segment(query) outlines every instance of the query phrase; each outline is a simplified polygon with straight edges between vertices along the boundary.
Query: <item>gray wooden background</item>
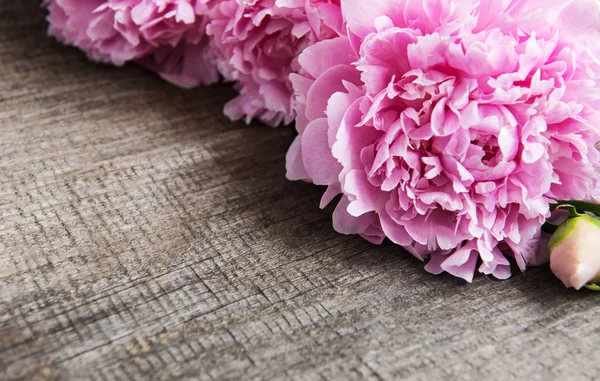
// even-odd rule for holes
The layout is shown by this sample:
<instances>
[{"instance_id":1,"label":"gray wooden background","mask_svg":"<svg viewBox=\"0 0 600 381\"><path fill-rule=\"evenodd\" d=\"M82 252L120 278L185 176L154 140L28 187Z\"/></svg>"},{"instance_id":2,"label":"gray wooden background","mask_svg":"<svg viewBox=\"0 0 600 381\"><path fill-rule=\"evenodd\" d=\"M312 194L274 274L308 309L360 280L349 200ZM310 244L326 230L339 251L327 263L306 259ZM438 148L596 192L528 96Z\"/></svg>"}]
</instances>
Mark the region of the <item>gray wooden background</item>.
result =
<instances>
[{"instance_id":1,"label":"gray wooden background","mask_svg":"<svg viewBox=\"0 0 600 381\"><path fill-rule=\"evenodd\" d=\"M600 293L566 291L544 266L504 281L478 276L472 285L448 276L431 276L422 269L422 264L391 244L376 247L356 237L338 235L331 229L330 210L322 211L317 207L322 190L307 184L287 182L284 177L284 154L294 135L293 128L273 129L228 122L221 114L221 106L233 93L226 85L184 92L135 66L115 68L90 63L75 49L64 47L45 36L44 14L36 0L0 1L0 380L262 380L508 379L595 379L600 373Z\"/></svg>"}]
</instances>

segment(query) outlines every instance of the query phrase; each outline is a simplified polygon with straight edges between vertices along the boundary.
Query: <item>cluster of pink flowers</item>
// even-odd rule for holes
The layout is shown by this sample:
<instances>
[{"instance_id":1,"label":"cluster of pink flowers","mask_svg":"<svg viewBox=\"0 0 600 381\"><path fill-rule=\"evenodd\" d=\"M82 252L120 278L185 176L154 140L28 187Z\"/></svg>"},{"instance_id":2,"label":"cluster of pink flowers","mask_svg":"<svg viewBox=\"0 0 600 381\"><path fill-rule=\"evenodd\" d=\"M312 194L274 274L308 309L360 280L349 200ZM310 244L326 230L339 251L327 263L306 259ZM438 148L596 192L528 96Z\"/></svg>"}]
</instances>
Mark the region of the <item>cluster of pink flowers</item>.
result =
<instances>
[{"instance_id":1,"label":"cluster of pink flowers","mask_svg":"<svg viewBox=\"0 0 600 381\"><path fill-rule=\"evenodd\" d=\"M289 78L290 73L302 71L296 59L303 49L321 40L338 36L343 32L339 0L46 0L45 5L49 12L49 33L62 42L76 46L85 51L90 59L120 66L129 61L135 61L155 71L168 81L185 88L216 83L221 75L224 80L236 82L240 95L225 106L225 113L233 120L244 118L248 123L254 118L273 126L294 121L293 90Z\"/></svg>"},{"instance_id":2,"label":"cluster of pink flowers","mask_svg":"<svg viewBox=\"0 0 600 381\"><path fill-rule=\"evenodd\" d=\"M207 41L205 30L207 21L203 14L206 5L200 0L48 0L44 3L48 10L49 33L62 42L74 45L85 51L90 59L120 66L129 61L137 61L157 72L166 79L182 87L191 87L203 84L210 84L218 81L218 74L215 66L206 49Z\"/></svg>"},{"instance_id":3,"label":"cluster of pink flowers","mask_svg":"<svg viewBox=\"0 0 600 381\"><path fill-rule=\"evenodd\" d=\"M186 87L215 82L219 77L235 83L240 94L224 107L230 119L260 120L273 126L295 122L298 135L286 155L287 178L327 186L321 205L325 206L341 195L333 215L334 228L344 234L358 234L377 244L388 238L427 263L425 268L432 273L446 272L470 281L476 271L506 279L511 273L508 257L513 257L520 269L548 261L548 251L539 250L542 226L550 214L550 206L557 200L586 200L600 203L600 153L595 146L600 140L600 1L594 0L181 0L47 0L51 35L81 48L93 59L119 65L131 60L140 62L174 83Z\"/></svg>"}]
</instances>

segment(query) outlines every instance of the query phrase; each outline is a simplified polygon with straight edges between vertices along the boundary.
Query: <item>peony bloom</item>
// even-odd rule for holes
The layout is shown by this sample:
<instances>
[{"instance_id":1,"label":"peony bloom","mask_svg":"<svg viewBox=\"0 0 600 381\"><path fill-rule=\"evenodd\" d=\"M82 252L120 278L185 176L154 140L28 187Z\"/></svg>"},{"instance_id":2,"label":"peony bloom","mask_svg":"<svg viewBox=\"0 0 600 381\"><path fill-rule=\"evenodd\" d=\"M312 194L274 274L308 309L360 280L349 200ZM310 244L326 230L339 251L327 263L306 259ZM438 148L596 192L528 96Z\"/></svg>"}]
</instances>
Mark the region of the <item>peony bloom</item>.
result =
<instances>
[{"instance_id":1,"label":"peony bloom","mask_svg":"<svg viewBox=\"0 0 600 381\"><path fill-rule=\"evenodd\" d=\"M203 15L205 9L203 0L49 0L44 3L48 9L49 33L62 42L76 46L85 51L90 59L120 66L126 62L135 60L160 74L164 78L182 87L189 87L216 82L218 78L216 66L212 63L206 48L207 40L204 34L207 20Z\"/></svg>"},{"instance_id":2,"label":"peony bloom","mask_svg":"<svg viewBox=\"0 0 600 381\"><path fill-rule=\"evenodd\" d=\"M212 48L218 59L221 74L229 81L236 81L240 95L225 106L225 114L233 120L244 118L248 124L255 117L272 126L291 123L295 116L292 103L293 90L288 78L290 73L297 72L301 69L297 61L297 56L304 48L313 44L317 41L337 36L342 28L339 0L208 0L210 22L206 32L213 37Z\"/></svg>"},{"instance_id":3,"label":"peony bloom","mask_svg":"<svg viewBox=\"0 0 600 381\"><path fill-rule=\"evenodd\" d=\"M549 215L549 203L558 199L598 200L600 196L600 154L594 146L600 139L600 4L597 0L477 0L397 0L344 0L341 11L348 30L347 36L319 42L308 48L299 56L300 74L290 76L295 90L298 136L290 148L286 160L288 178L328 186L321 204L328 204L338 193L342 195L333 216L334 228L344 234L359 234L375 243L387 238L405 247L421 260L429 259L425 269L433 273L447 272L471 282L475 271L501 278L510 277L509 254L514 257L520 269L547 261L548 254L537 250L543 222Z\"/></svg>"},{"instance_id":4,"label":"peony bloom","mask_svg":"<svg viewBox=\"0 0 600 381\"><path fill-rule=\"evenodd\" d=\"M563 283L567 287L571 287L579 289L588 283L595 283L600 282L600 252L597 250L600 245L600 220L588 215L580 215L569 219L563 223L553 235L549 243L550 257L550 266L552 271Z\"/></svg>"}]
</instances>

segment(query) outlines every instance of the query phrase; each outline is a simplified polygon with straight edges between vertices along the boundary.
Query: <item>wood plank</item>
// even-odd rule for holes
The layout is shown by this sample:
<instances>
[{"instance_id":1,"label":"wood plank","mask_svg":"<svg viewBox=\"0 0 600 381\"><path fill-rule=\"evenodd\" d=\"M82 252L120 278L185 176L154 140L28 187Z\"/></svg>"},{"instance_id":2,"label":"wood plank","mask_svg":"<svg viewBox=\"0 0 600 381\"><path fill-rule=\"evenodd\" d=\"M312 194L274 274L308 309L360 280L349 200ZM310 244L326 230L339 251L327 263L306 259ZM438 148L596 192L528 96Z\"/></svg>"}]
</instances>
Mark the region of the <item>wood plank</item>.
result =
<instances>
[{"instance_id":1,"label":"wood plank","mask_svg":"<svg viewBox=\"0 0 600 381\"><path fill-rule=\"evenodd\" d=\"M134 66L115 68L90 63L75 49L63 47L45 36L44 15L35 0L0 0L0 380L232 380L245 379L318 380L322 379L373 380L460 378L595 379L600 373L600 294L568 291L542 267L502 282L479 276L470 285L448 276L433 276L422 270L423 265L392 244L373 246L356 237L338 235L331 229L330 210L318 210L321 188L284 180L284 154L294 135L293 128L274 129L228 122L221 114L221 107L233 94L227 85L186 91L170 86L152 74Z\"/></svg>"}]
</instances>

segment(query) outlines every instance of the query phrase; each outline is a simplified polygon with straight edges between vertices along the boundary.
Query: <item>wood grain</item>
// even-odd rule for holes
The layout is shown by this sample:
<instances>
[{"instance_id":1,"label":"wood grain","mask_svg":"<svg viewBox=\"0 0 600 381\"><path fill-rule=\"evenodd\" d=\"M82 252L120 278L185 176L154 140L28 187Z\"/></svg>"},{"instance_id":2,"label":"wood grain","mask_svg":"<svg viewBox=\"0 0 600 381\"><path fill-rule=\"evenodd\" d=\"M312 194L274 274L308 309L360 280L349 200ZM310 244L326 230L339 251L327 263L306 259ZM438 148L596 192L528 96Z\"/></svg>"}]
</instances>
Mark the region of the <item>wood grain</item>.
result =
<instances>
[{"instance_id":1,"label":"wood grain","mask_svg":"<svg viewBox=\"0 0 600 381\"><path fill-rule=\"evenodd\" d=\"M598 379L600 372L600 294L567 291L543 267L503 282L480 276L471 285L447 276L433 277L422 270L422 264L391 244L373 246L356 237L338 235L331 229L330 211L317 208L321 188L285 181L284 154L294 135L293 128L273 129L230 122L221 115L221 107L233 92L226 86L183 91L134 66L115 68L89 63L77 50L61 46L45 36L44 15L34 0L0 1L0 380L282 380L511 379Z\"/></svg>"}]
</instances>

